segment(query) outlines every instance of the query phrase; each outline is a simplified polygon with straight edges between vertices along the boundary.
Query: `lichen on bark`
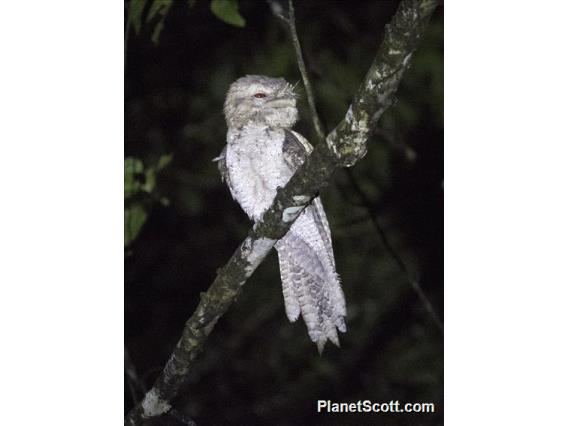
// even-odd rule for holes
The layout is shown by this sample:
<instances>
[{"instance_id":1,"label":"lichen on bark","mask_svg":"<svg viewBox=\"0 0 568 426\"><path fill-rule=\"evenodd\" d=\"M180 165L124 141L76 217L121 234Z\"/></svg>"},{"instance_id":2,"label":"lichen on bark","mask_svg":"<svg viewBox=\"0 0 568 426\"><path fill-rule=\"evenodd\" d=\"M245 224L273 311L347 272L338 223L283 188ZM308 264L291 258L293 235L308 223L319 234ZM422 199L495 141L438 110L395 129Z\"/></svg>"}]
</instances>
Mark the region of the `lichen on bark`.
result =
<instances>
[{"instance_id":1,"label":"lichen on bark","mask_svg":"<svg viewBox=\"0 0 568 426\"><path fill-rule=\"evenodd\" d=\"M403 0L390 23L386 25L384 39L372 64L359 88L356 96L344 118L325 140L331 152L335 155L342 166L350 167L365 155L367 139L384 111L392 104L393 96L397 89L404 72L410 65L411 54L415 51L433 12L438 3L436 0Z\"/></svg>"}]
</instances>

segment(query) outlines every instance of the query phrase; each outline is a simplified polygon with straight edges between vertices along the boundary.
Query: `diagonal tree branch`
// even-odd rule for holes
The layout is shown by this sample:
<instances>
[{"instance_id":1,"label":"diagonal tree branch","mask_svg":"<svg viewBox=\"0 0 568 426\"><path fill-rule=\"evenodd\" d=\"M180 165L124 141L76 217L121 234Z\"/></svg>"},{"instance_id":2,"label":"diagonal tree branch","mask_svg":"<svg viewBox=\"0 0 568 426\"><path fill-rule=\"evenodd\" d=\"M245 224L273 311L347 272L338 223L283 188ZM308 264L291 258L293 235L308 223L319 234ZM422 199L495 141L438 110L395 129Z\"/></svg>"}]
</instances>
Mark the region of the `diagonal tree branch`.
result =
<instances>
[{"instance_id":1,"label":"diagonal tree branch","mask_svg":"<svg viewBox=\"0 0 568 426\"><path fill-rule=\"evenodd\" d=\"M385 29L385 36L380 48L345 117L327 137L326 142L318 144L302 166L297 171L285 187L279 189L272 205L263 216L262 220L254 225L248 236L218 273L213 283L203 295L194 313L186 323L182 335L159 377L140 403L131 410L125 420L125 424L136 425L147 419L168 412L171 408L171 402L185 382L189 369L218 320L231 306L244 284L267 255L278 239L285 235L295 219L317 194L319 190L327 185L335 171L342 167L350 167L365 155L367 140L377 121L390 104L404 72L437 4L437 0L402 0L391 22Z\"/></svg>"},{"instance_id":2,"label":"diagonal tree branch","mask_svg":"<svg viewBox=\"0 0 568 426\"><path fill-rule=\"evenodd\" d=\"M443 333L443 324L434 309L431 303L422 289L418 280L412 276L401 257L391 245L386 235L372 211L372 207L368 199L365 194L359 186L353 174L348 168L346 171L354 190L358 194L367 210L369 217L373 223L383 244L417 295L439 330ZM284 18L280 13L275 15L283 20L289 28L294 49L296 54L298 66L300 71L306 92L308 102L314 127L320 141L324 139L323 126L316 109L314 96L309 76L304 63L302 49L296 29L293 0L288 0L289 11L288 18Z\"/></svg>"}]
</instances>

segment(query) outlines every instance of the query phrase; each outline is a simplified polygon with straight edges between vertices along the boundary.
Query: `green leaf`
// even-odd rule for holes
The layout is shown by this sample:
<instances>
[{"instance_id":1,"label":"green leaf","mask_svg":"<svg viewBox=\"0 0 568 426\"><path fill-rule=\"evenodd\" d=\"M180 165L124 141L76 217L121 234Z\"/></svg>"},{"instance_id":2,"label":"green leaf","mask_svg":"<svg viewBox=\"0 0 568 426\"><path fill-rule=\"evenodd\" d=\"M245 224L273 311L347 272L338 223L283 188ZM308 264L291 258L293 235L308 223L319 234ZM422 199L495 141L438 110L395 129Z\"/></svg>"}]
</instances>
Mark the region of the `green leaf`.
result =
<instances>
[{"instance_id":1,"label":"green leaf","mask_svg":"<svg viewBox=\"0 0 568 426\"><path fill-rule=\"evenodd\" d=\"M143 164L141 160L134 158L130 157L125 159L124 170L124 193L125 199L130 197L135 194L141 191L143 183L140 180L138 176L144 173L144 169Z\"/></svg>"},{"instance_id":2,"label":"green leaf","mask_svg":"<svg viewBox=\"0 0 568 426\"><path fill-rule=\"evenodd\" d=\"M244 18L240 14L238 10L238 4L237 0L211 0L211 10L214 15L218 17L222 21L234 26L240 27L244 27L246 22Z\"/></svg>"},{"instance_id":3,"label":"green leaf","mask_svg":"<svg viewBox=\"0 0 568 426\"><path fill-rule=\"evenodd\" d=\"M125 247L129 245L136 237L140 231L147 218L147 214L145 210L141 204L135 203L126 208L124 214L125 214L124 219L125 220L124 229L125 233L124 238L124 243Z\"/></svg>"},{"instance_id":4,"label":"green leaf","mask_svg":"<svg viewBox=\"0 0 568 426\"><path fill-rule=\"evenodd\" d=\"M128 7L128 20L132 25L136 34L139 34L143 23L150 28L153 26L151 37L151 41L155 44L157 44L164 26L165 17L173 4L173 0L150 0L150 6L145 20L143 20L144 11L148 2L147 0L131 0ZM194 6L195 0L187 0L187 5L190 9Z\"/></svg>"},{"instance_id":5,"label":"green leaf","mask_svg":"<svg viewBox=\"0 0 568 426\"><path fill-rule=\"evenodd\" d=\"M164 155L159 158L156 168L158 172L159 171L161 170L170 163L173 157L172 154L167 154L169 155Z\"/></svg>"},{"instance_id":6,"label":"green leaf","mask_svg":"<svg viewBox=\"0 0 568 426\"><path fill-rule=\"evenodd\" d=\"M172 159L172 155L171 154L167 155L164 155L160 157L156 165L151 167L147 167L145 171L145 181L141 188L143 190L147 192L147 193L151 193L154 189L156 184L156 179L158 172L164 168Z\"/></svg>"},{"instance_id":7,"label":"green leaf","mask_svg":"<svg viewBox=\"0 0 568 426\"><path fill-rule=\"evenodd\" d=\"M124 215L124 243L126 247L135 239L147 218L147 214L143 207L140 203L134 203L129 201L144 190L144 186L148 184L145 182L148 171L144 171L144 167L142 161L136 158L129 157L125 159L124 172L124 196L126 201Z\"/></svg>"},{"instance_id":8,"label":"green leaf","mask_svg":"<svg viewBox=\"0 0 568 426\"><path fill-rule=\"evenodd\" d=\"M144 9L146 4L146 0L131 0L128 7L128 19L132 25L134 29L137 35L140 31L142 23L142 17Z\"/></svg>"},{"instance_id":9,"label":"green leaf","mask_svg":"<svg viewBox=\"0 0 568 426\"><path fill-rule=\"evenodd\" d=\"M154 44L157 44L162 30L163 29L165 17L173 3L173 0L154 0L151 6L146 19L146 22L150 22L154 17L159 16L159 19L156 24L152 33L151 39Z\"/></svg>"},{"instance_id":10,"label":"green leaf","mask_svg":"<svg viewBox=\"0 0 568 426\"><path fill-rule=\"evenodd\" d=\"M153 18L159 14L163 16L167 13L172 4L173 0L154 0L150 7L146 21L147 22L151 21Z\"/></svg>"},{"instance_id":11,"label":"green leaf","mask_svg":"<svg viewBox=\"0 0 568 426\"><path fill-rule=\"evenodd\" d=\"M165 206L169 204L167 197L162 197L154 192L158 172L165 168L172 161L172 154L167 155L162 155L154 166L149 166L145 168L143 163L140 159L129 157L125 159L124 172L125 221L124 225L125 233L125 246L127 246L136 238L148 216L148 211L153 207L153 203L158 202Z\"/></svg>"}]
</instances>

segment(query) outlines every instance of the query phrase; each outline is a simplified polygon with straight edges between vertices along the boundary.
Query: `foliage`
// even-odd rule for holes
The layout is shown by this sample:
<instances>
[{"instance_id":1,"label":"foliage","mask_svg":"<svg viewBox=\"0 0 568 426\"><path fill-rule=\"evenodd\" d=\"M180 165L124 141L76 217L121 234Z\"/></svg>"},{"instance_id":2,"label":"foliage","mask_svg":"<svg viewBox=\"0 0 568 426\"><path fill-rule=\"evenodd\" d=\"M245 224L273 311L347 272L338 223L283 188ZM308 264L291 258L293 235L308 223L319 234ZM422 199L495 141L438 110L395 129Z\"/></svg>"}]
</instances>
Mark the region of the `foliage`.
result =
<instances>
[{"instance_id":1,"label":"foliage","mask_svg":"<svg viewBox=\"0 0 568 426\"><path fill-rule=\"evenodd\" d=\"M172 4L173 0L155 0L152 4L149 10L146 22L150 22L157 16L158 16L156 24L152 33L151 39L153 43L157 43L159 39L164 23L165 17L169 10Z\"/></svg>"},{"instance_id":2,"label":"foliage","mask_svg":"<svg viewBox=\"0 0 568 426\"><path fill-rule=\"evenodd\" d=\"M128 7L128 15L127 20L131 23L136 34L140 33L143 23L151 29L151 43L158 44L164 24L165 18L173 4L173 0L150 0L146 18L143 19L144 14L149 0L130 0ZM195 0L187 0L187 3L190 9L195 4Z\"/></svg>"},{"instance_id":3,"label":"foliage","mask_svg":"<svg viewBox=\"0 0 568 426\"><path fill-rule=\"evenodd\" d=\"M145 6L147 0L131 0L128 6L128 20L131 24L137 34L139 33L142 25L142 18Z\"/></svg>"},{"instance_id":4,"label":"foliage","mask_svg":"<svg viewBox=\"0 0 568 426\"><path fill-rule=\"evenodd\" d=\"M131 0L128 4L127 21L133 28L136 35L140 34L143 24L147 26L151 31L151 40L153 44L158 44L164 25L165 19L175 0ZM237 27L244 27L246 22L239 12L238 0L211 0L210 7L213 14L219 19L224 22ZM193 7L196 0L187 0L186 2L189 8Z\"/></svg>"},{"instance_id":5,"label":"foliage","mask_svg":"<svg viewBox=\"0 0 568 426\"><path fill-rule=\"evenodd\" d=\"M142 161L140 159L129 157L125 159L124 170L125 224L124 228L125 230L124 243L125 247L129 246L139 233L148 216L148 211L152 206L152 201L156 198L154 189L155 190L157 174L171 161L172 155L163 155L159 159L156 165L144 168ZM158 200L164 205L168 205L168 200L165 196Z\"/></svg>"},{"instance_id":6,"label":"foliage","mask_svg":"<svg viewBox=\"0 0 568 426\"><path fill-rule=\"evenodd\" d=\"M215 16L224 22L237 27L245 27L245 20L239 13L238 8L238 4L237 0L211 0L211 10Z\"/></svg>"}]
</instances>

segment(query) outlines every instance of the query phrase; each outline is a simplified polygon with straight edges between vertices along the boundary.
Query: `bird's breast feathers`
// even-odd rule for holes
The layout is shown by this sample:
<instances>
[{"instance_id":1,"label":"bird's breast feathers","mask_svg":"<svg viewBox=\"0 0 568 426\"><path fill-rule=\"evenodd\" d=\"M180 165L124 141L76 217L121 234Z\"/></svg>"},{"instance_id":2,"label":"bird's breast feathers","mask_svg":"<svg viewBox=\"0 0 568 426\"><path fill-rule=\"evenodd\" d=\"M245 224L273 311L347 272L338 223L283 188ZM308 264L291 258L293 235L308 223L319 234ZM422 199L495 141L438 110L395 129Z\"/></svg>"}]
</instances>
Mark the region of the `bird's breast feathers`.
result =
<instances>
[{"instance_id":1,"label":"bird's breast feathers","mask_svg":"<svg viewBox=\"0 0 568 426\"><path fill-rule=\"evenodd\" d=\"M271 129L266 126L254 126L235 130L230 129L227 135L226 163L229 176L231 193L248 215L255 221L259 219L264 211L270 206L276 194L276 189L285 185L293 173L285 162L282 150L285 136L283 129Z\"/></svg>"}]
</instances>

